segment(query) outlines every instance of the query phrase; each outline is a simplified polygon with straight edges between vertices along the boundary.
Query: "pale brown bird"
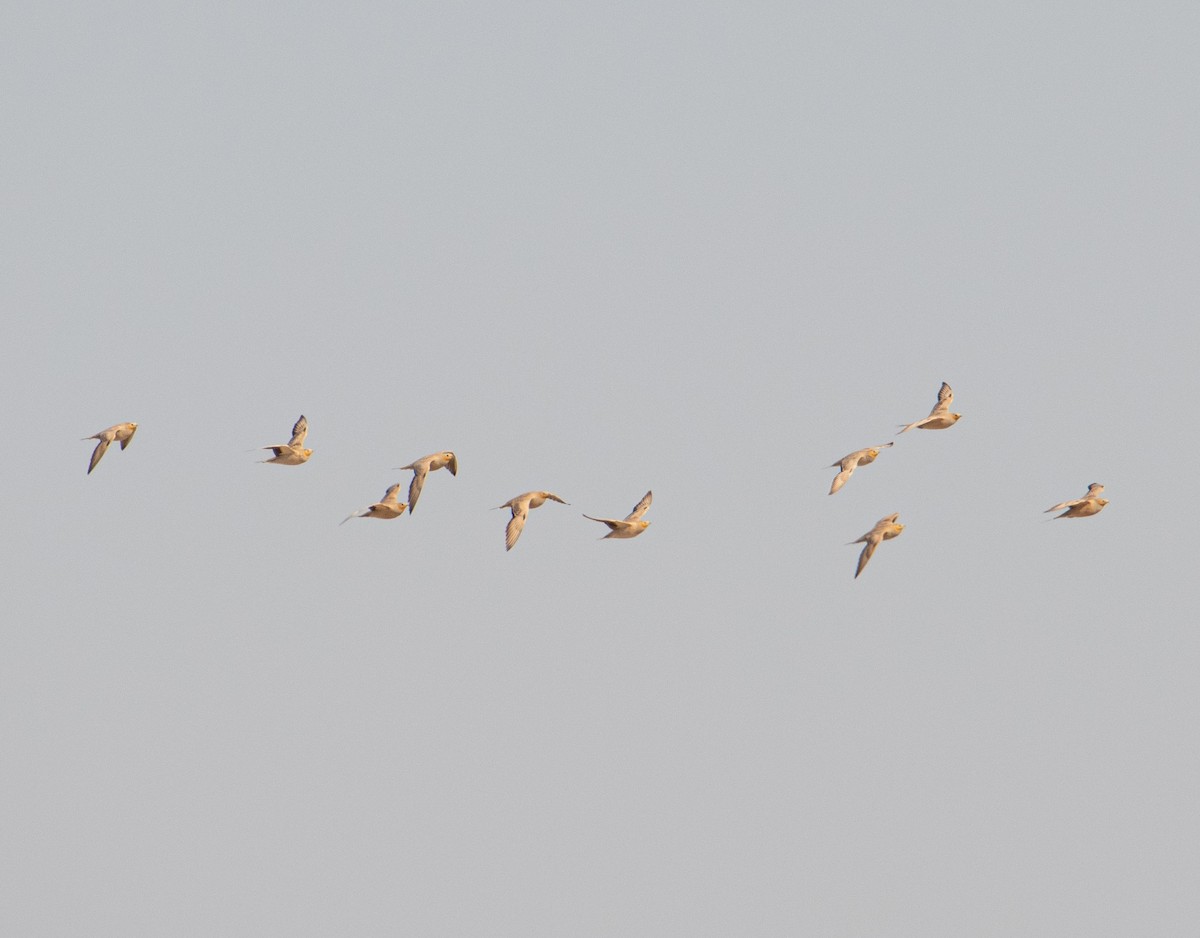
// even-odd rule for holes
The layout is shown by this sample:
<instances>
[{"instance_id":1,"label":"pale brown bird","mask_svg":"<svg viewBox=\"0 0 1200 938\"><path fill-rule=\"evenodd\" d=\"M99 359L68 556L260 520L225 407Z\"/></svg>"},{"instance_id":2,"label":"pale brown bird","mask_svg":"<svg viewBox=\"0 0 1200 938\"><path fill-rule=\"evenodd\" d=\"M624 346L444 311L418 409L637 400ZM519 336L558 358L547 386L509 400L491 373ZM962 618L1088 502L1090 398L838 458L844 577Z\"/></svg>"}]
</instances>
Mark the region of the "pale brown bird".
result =
<instances>
[{"instance_id":1,"label":"pale brown bird","mask_svg":"<svg viewBox=\"0 0 1200 938\"><path fill-rule=\"evenodd\" d=\"M94 439L99 441L92 454L87 472L88 475L94 470L112 442L119 442L121 450L125 449L133 437L138 427L137 423L128 422L115 425L84 439L89 440Z\"/></svg>"},{"instance_id":2,"label":"pale brown bird","mask_svg":"<svg viewBox=\"0 0 1200 938\"><path fill-rule=\"evenodd\" d=\"M872 529L851 544L866 543L858 560L855 576L856 579L865 568L879 544L883 541L895 538L903 531L904 525L897 523L898 512L879 520Z\"/></svg>"},{"instance_id":3,"label":"pale brown bird","mask_svg":"<svg viewBox=\"0 0 1200 938\"><path fill-rule=\"evenodd\" d=\"M1110 500L1099 497L1105 487L1099 483L1092 483L1089 487L1087 493L1081 498L1057 504L1048 509L1045 513L1066 509L1062 514L1056 516L1056 518L1070 518L1087 517L1097 514L1108 504Z\"/></svg>"},{"instance_id":4,"label":"pale brown bird","mask_svg":"<svg viewBox=\"0 0 1200 938\"><path fill-rule=\"evenodd\" d=\"M292 437L289 443L262 447L262 449L273 450L274 457L260 462L271 463L286 465L300 465L307 461L313 453L312 449L302 447L308 431L308 426L306 417L302 414L292 429Z\"/></svg>"},{"instance_id":5,"label":"pale brown bird","mask_svg":"<svg viewBox=\"0 0 1200 938\"><path fill-rule=\"evenodd\" d=\"M556 495L545 491L536 491L522 494L511 499L497 508L510 508L512 515L506 527L506 550L511 550L517 541L523 529L529 510L539 507L549 500L564 504L569 504Z\"/></svg>"},{"instance_id":6,"label":"pale brown bird","mask_svg":"<svg viewBox=\"0 0 1200 938\"><path fill-rule=\"evenodd\" d=\"M378 502L360 511L355 512L346 518L341 524L356 517L366 518L393 519L399 517L404 513L407 506L398 500L398 493L400 489L400 483L396 483L387 489L383 498Z\"/></svg>"},{"instance_id":7,"label":"pale brown bird","mask_svg":"<svg viewBox=\"0 0 1200 938\"><path fill-rule=\"evenodd\" d=\"M408 498L408 508L410 515L415 508L426 478L429 472L447 467L452 475L457 476L458 464L456 455L450 451L444 451L418 459L406 466L398 467L398 470L411 470L414 474L409 487Z\"/></svg>"},{"instance_id":8,"label":"pale brown bird","mask_svg":"<svg viewBox=\"0 0 1200 938\"><path fill-rule=\"evenodd\" d=\"M829 494L831 495L839 491L850 478L856 467L867 465L875 460L881 449L893 446L894 441L876 446L858 450L844 457L829 467L839 467L841 471L834 478Z\"/></svg>"},{"instance_id":9,"label":"pale brown bird","mask_svg":"<svg viewBox=\"0 0 1200 938\"><path fill-rule=\"evenodd\" d=\"M652 492L648 491L630 513L622 520L599 518L583 515L587 519L605 524L610 528L610 532L601 539L620 538L632 538L640 534L650 525L649 521L641 520L652 501Z\"/></svg>"},{"instance_id":10,"label":"pale brown bird","mask_svg":"<svg viewBox=\"0 0 1200 938\"><path fill-rule=\"evenodd\" d=\"M953 392L948 383L943 382L939 391L937 402L928 416L918 421L903 426L897 435L912 429L944 429L952 426L961 418L962 414L949 412L953 399Z\"/></svg>"}]
</instances>

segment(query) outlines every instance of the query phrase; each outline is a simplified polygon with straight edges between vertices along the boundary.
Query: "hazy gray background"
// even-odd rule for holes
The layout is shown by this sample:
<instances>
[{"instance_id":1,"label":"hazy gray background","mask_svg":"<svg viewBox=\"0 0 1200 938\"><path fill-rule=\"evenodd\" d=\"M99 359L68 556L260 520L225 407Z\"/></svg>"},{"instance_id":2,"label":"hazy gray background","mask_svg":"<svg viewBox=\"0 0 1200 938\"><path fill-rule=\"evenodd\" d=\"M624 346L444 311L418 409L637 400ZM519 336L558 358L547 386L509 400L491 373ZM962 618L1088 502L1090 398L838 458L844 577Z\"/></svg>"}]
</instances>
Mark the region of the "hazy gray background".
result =
<instances>
[{"instance_id":1,"label":"hazy gray background","mask_svg":"<svg viewBox=\"0 0 1200 938\"><path fill-rule=\"evenodd\" d=\"M3 760L0 932L6 935L946 935L1195 935L1200 925L1197 571L1188 481L1197 461L1200 15L1194 5L877 3L9 4L0 29L4 406L0 750ZM444 447L458 451L462 472L431 475L415 517L337 524L404 477L388 468ZM965 418L951 431L907 434L831 499L829 463L927 414L946 379ZM508 555L497 504L535 487L571 501L538 509ZM656 495L643 538L608 542L579 513L623 516L649 487ZM255 464L304 412L315 456L299 469ZM1046 523L1043 509L1103 481L1113 502L1099 518ZM893 510L908 526L855 582L856 538ZM142 428L86 477L92 432L129 419Z\"/></svg>"}]
</instances>

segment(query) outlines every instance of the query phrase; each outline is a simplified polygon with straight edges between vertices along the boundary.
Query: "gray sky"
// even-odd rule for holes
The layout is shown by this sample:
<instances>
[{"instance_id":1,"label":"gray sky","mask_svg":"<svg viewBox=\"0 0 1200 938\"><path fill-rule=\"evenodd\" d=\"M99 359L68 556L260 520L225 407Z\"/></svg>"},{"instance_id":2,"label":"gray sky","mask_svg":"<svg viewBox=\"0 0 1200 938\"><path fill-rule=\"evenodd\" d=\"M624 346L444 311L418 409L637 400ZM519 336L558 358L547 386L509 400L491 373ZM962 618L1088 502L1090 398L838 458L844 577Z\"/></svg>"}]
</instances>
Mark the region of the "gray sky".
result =
<instances>
[{"instance_id":1,"label":"gray sky","mask_svg":"<svg viewBox=\"0 0 1200 938\"><path fill-rule=\"evenodd\" d=\"M1071 935L1194 934L1200 924L1195 559L1174 497L1200 453L1196 400L1200 15L1194 5L864 3L19 4L3 13L2 256L4 449L0 773L0 932L17 935ZM461 473L431 475L414 517L337 524L408 475L388 469L445 447L458 451ZM906 434L832 498L828 464L926 414L946 379L964 419L949 431ZM544 487L572 503L538 508L511 554L495 504ZM280 441L303 412L315 454L305 467L259 466L253 447ZM649 487L656 493L644 537L607 543L581 513L621 517ZM907 526L855 582L853 540L894 510ZM1102 481L1113 503L1096 519L1047 523L1043 509ZM91 432L128 419L142 428L86 477Z\"/></svg>"}]
</instances>

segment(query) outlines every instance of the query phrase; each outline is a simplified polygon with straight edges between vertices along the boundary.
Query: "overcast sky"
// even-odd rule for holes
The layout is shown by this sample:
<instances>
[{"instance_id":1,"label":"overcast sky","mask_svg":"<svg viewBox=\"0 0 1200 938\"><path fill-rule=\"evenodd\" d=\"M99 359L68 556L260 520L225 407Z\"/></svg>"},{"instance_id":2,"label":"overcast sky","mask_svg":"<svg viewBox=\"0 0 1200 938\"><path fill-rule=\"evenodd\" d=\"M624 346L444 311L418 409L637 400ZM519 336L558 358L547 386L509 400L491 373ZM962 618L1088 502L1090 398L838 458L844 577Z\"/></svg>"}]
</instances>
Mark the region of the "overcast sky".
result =
<instances>
[{"instance_id":1,"label":"overcast sky","mask_svg":"<svg viewBox=\"0 0 1200 938\"><path fill-rule=\"evenodd\" d=\"M1200 638L1187 477L1199 458L1200 12L1186 3L464 3L11 3L0 19L2 396L5 406L0 674L0 932L14 935L1063 936L1194 935L1200 927ZM460 472L431 474L414 516L337 524L409 475L390 468L443 448L458 452ZM506 554L502 501L533 488L556 492ZM1043 510L1094 483L1105 483L1110 506L1093 519L1053 521ZM314 456L300 468L257 464L304 413ZM893 511L906 527L855 581L856 538ZM619 518L653 488L645 535L611 541L580 513ZM944 379L963 418L949 431L894 432L928 413ZM832 461L890 438L898 441L831 498ZM128 450L113 447L89 477L90 434L124 420L141 425Z\"/></svg>"}]
</instances>

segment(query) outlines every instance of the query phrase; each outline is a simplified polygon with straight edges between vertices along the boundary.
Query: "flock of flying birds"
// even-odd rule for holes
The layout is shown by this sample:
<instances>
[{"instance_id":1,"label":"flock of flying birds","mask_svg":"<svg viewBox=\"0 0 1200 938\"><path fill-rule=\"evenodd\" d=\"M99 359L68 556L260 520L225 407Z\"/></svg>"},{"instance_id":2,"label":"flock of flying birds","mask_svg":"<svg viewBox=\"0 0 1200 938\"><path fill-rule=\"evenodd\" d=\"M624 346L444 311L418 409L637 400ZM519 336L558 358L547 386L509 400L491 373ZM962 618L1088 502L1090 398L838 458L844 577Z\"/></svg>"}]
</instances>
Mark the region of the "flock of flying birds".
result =
<instances>
[{"instance_id":1,"label":"flock of flying birds","mask_svg":"<svg viewBox=\"0 0 1200 938\"><path fill-rule=\"evenodd\" d=\"M353 513L340 523L356 518L394 519L414 510L429 472L445 468L457 476L458 460L454 451L444 451L420 458L405 466L395 468L399 471L412 471L407 504L399 501L400 482L390 486L380 501ZM532 491L513 497L497 508L510 508L511 516L506 528L506 550L511 550L522 533L530 510L537 508L549 501L569 504L555 494L545 491ZM308 420L302 414L293 426L291 438L288 443L271 445L260 448L272 452L272 457L261 462L292 466L302 465L311 457L313 450L304 446L308 431ZM597 518L585 514L584 518L604 524L611 530L603 539L628 539L641 534L651 523L642 518L652 501L652 492L648 491L628 515L621 519ZM112 442L118 442L123 451L132 439L138 427L137 423L129 422L115 425L84 439L98 441L90 460L88 474L94 470Z\"/></svg>"},{"instance_id":2,"label":"flock of flying birds","mask_svg":"<svg viewBox=\"0 0 1200 938\"><path fill-rule=\"evenodd\" d=\"M857 563L855 578L860 575L882 541L893 539L901 534L905 525L898 523L899 512L878 520L871 530L852 543L864 545ZM942 382L936 403L926 418L902 426L897 436L913 429L941 430L951 427L963 416L950 410L953 400L953 392L948 383ZM1105 487L1098 483L1092 483L1083 497L1057 504L1045 511L1052 512L1067 509L1056 518L1075 518L1095 515L1108 504L1108 500L1100 497ZM872 464L882 449L894 446L893 441L873 447L857 450L831 465L840 469L833 481L829 494L837 493L850 478L856 467Z\"/></svg>"},{"instance_id":3,"label":"flock of flying birds","mask_svg":"<svg viewBox=\"0 0 1200 938\"><path fill-rule=\"evenodd\" d=\"M454 451L444 451L428 455L396 470L414 473L409 485L407 504L399 501L400 483L389 486L381 500L348 516L341 524L354 518L394 519L414 510L429 472L445 468L457 476L458 461ZM550 491L531 491L514 497L497 507L510 509L511 515L506 528L506 550L511 550L523 531L529 511L551 501L569 504ZM307 421L302 414L293 427L290 442L261 447L274 455L261 462L292 466L306 463L314 451L303 446L309 429ZM640 535L651 523L642 518L652 502L652 492L648 491L624 519L598 518L584 514L584 518L604 524L611 530L604 538L628 539ZM857 561L855 579L861 574L880 543L898 537L905 527L894 513L878 521L871 530L853 542L865 544ZM950 411L954 391L943 381L935 406L925 418L902 426L899 435L913 429L941 430L952 427L963 415ZM1063 511L1055 518L1081 518L1098 514L1109 502L1101 496L1105 486L1093 482L1083 497L1053 505L1047 512ZM839 469L828 494L835 494L847 483L856 468L874 462L882 449L894 446L894 441L852 452L830 466ZM88 474L92 473L112 442L118 442L124 451L139 426L131 422L114 425L86 439L98 440L89 463Z\"/></svg>"}]
</instances>

